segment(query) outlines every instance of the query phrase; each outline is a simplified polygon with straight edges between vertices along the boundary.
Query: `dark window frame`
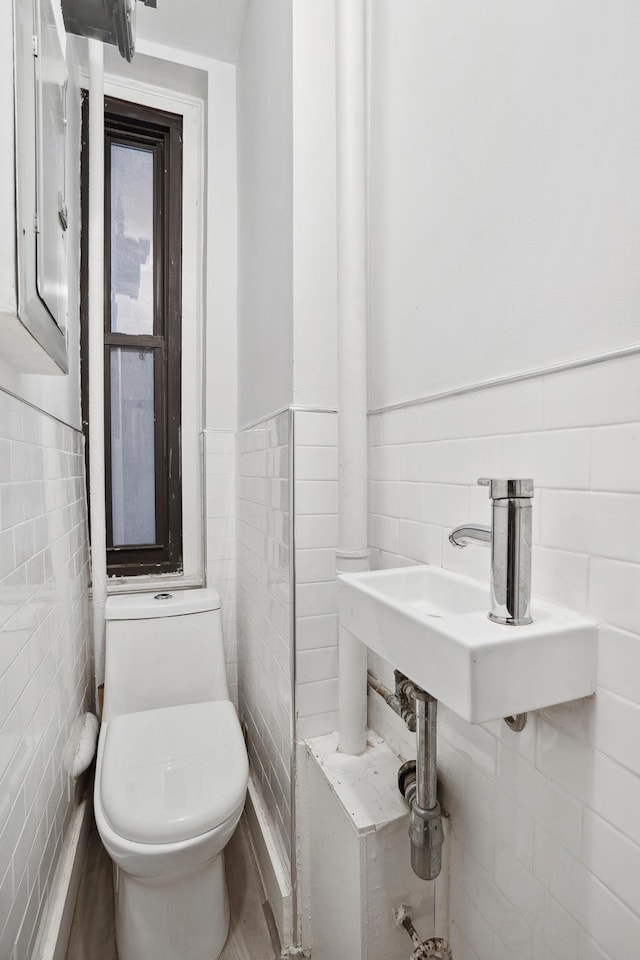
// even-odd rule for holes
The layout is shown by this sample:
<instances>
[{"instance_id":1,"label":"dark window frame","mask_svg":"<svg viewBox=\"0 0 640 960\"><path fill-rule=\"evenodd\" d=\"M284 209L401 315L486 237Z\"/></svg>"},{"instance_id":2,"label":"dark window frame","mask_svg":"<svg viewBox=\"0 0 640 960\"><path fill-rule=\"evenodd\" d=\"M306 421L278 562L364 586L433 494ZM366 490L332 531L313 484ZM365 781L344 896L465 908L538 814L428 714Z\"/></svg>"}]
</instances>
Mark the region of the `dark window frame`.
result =
<instances>
[{"instance_id":1,"label":"dark window frame","mask_svg":"<svg viewBox=\"0 0 640 960\"><path fill-rule=\"evenodd\" d=\"M108 97L105 101L105 252L104 267L105 476L107 533L107 575L124 577L182 572L182 500L180 435L181 425L182 197L182 116ZM110 367L112 350L119 347L154 351L156 542L152 544L114 546L112 535L110 392ZM113 142L140 146L154 151L154 335L135 335L111 332L110 273L110 147ZM88 99L85 95L83 102L82 160L81 331L82 418L87 448L89 435L88 394Z\"/></svg>"}]
</instances>

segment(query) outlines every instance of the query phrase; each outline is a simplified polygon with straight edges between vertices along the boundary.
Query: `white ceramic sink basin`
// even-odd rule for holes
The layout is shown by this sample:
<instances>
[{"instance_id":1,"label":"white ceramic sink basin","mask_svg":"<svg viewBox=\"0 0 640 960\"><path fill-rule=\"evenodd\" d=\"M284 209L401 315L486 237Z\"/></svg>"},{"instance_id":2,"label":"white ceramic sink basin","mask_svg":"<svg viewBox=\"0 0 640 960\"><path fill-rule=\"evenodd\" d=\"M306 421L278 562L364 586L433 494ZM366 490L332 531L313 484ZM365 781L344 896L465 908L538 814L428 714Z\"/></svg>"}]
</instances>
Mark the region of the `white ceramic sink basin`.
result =
<instances>
[{"instance_id":1,"label":"white ceramic sink basin","mask_svg":"<svg viewBox=\"0 0 640 960\"><path fill-rule=\"evenodd\" d=\"M489 591L482 583L436 567L419 566L339 576L339 624L394 666L467 721L478 723L540 708L590 695L595 691L597 629L594 622L567 609L533 601L533 622L525 626L498 625L488 619Z\"/></svg>"}]
</instances>

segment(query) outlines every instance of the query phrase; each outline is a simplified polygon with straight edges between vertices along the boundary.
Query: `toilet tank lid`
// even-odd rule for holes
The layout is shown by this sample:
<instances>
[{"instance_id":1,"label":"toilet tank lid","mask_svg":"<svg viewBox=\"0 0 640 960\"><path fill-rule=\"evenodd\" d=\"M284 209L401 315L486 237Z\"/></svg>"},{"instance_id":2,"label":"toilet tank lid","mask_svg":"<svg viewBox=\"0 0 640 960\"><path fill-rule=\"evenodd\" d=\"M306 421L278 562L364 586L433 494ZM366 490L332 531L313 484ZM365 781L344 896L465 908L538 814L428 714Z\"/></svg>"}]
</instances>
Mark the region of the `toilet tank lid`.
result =
<instances>
[{"instance_id":1,"label":"toilet tank lid","mask_svg":"<svg viewBox=\"0 0 640 960\"><path fill-rule=\"evenodd\" d=\"M110 596L106 599L105 620L126 620L162 618L218 610L221 604L219 592L209 588L208 589L172 590L165 591L159 590L155 593L129 594Z\"/></svg>"}]
</instances>

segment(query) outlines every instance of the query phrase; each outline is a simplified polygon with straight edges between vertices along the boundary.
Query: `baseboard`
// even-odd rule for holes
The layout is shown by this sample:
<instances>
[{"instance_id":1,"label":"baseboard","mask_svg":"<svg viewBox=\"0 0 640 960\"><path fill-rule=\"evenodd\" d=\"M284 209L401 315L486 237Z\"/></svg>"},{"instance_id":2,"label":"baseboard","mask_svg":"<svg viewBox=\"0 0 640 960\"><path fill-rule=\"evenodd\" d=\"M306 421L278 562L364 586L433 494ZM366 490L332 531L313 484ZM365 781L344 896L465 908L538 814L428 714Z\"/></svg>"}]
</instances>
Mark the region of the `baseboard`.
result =
<instances>
[{"instance_id":1,"label":"baseboard","mask_svg":"<svg viewBox=\"0 0 640 960\"><path fill-rule=\"evenodd\" d=\"M245 812L266 896L272 911L283 950L290 946L293 941L292 892L289 868L280 851L267 815L266 809L258 788L250 775Z\"/></svg>"},{"instance_id":2,"label":"baseboard","mask_svg":"<svg viewBox=\"0 0 640 960\"><path fill-rule=\"evenodd\" d=\"M32 960L65 960L80 881L87 845L91 815L91 804L85 798L76 809L65 835L48 902L41 922L40 931L32 956Z\"/></svg>"}]
</instances>

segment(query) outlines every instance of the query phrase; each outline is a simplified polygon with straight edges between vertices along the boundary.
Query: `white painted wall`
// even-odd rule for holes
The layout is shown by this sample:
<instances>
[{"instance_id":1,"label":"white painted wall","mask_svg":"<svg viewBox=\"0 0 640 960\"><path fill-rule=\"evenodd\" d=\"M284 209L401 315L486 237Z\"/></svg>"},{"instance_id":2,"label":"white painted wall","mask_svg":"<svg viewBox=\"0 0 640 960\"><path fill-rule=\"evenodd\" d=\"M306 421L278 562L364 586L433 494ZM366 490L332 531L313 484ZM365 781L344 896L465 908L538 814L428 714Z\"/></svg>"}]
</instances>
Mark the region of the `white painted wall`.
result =
<instances>
[{"instance_id":1,"label":"white painted wall","mask_svg":"<svg viewBox=\"0 0 640 960\"><path fill-rule=\"evenodd\" d=\"M300 405L337 406L336 255L336 169L335 8L333 3L314 0L295 0L293 7L293 303L294 320L293 341L293 402Z\"/></svg>"},{"instance_id":2,"label":"white painted wall","mask_svg":"<svg viewBox=\"0 0 640 960\"><path fill-rule=\"evenodd\" d=\"M237 71L239 210L239 424L246 424L292 403L308 406L337 406L336 302L335 35L334 4L302 0L274 0L269 4L249 0Z\"/></svg>"},{"instance_id":3,"label":"white painted wall","mask_svg":"<svg viewBox=\"0 0 640 960\"><path fill-rule=\"evenodd\" d=\"M237 326L238 234L236 88L236 68L228 64L210 60L208 68L207 105L207 161L208 173L206 198L207 208L206 233L206 306L205 339L206 357L205 380L205 422L208 429L234 430L237 424L238 366Z\"/></svg>"},{"instance_id":4,"label":"white painted wall","mask_svg":"<svg viewBox=\"0 0 640 960\"><path fill-rule=\"evenodd\" d=\"M183 0L179 4L170 2L158 4L157 9L141 5L137 7L137 34L142 39L183 50L188 50L199 56L234 63L237 57L248 0Z\"/></svg>"},{"instance_id":5,"label":"white painted wall","mask_svg":"<svg viewBox=\"0 0 640 960\"><path fill-rule=\"evenodd\" d=\"M203 59L171 48L161 47L137 36L135 58L129 63L122 58L117 47L105 44L103 48L105 74L109 77L140 84L144 84L196 98L206 99L208 82L207 70L202 66Z\"/></svg>"},{"instance_id":6,"label":"white painted wall","mask_svg":"<svg viewBox=\"0 0 640 960\"><path fill-rule=\"evenodd\" d=\"M639 288L636 252L640 211L640 120L636 95L640 80L640 16L633 0L607 5L570 0L529 4L462 0L454 4L408 0L375 0L371 4L370 304L371 404L373 408L640 342Z\"/></svg>"},{"instance_id":7,"label":"white painted wall","mask_svg":"<svg viewBox=\"0 0 640 960\"><path fill-rule=\"evenodd\" d=\"M238 423L245 425L289 405L292 398L293 279L292 92L292 0L274 0L267 4L258 0L250 0L237 64L238 172Z\"/></svg>"},{"instance_id":8,"label":"white painted wall","mask_svg":"<svg viewBox=\"0 0 640 960\"><path fill-rule=\"evenodd\" d=\"M376 2L372 6L370 255L370 396L373 407L429 396L443 390L640 342L640 294L633 257L640 225L640 195L636 173L640 128L634 101L640 20L634 5L554 4ZM489 500L475 482L480 475L534 477L533 593L593 616L601 626L597 696L533 714L523 735L512 734L502 722L472 727L443 709L439 740L439 770L445 808L451 815L451 939L455 956L471 960L628 960L640 948L640 902L637 895L640 843L635 814L640 794L640 692L636 681L640 633L640 388L640 356L634 355L390 410L370 416L370 544L375 565L429 562L487 580L489 551L451 548L447 531L464 520L489 521ZM411 747L394 715L371 694L369 722L401 750ZM392 667L376 660L375 667L390 684Z\"/></svg>"}]
</instances>

